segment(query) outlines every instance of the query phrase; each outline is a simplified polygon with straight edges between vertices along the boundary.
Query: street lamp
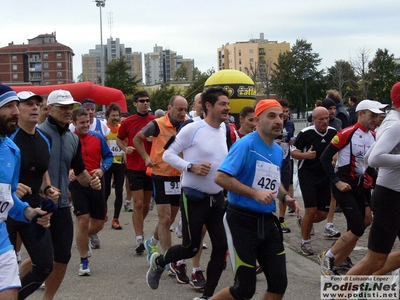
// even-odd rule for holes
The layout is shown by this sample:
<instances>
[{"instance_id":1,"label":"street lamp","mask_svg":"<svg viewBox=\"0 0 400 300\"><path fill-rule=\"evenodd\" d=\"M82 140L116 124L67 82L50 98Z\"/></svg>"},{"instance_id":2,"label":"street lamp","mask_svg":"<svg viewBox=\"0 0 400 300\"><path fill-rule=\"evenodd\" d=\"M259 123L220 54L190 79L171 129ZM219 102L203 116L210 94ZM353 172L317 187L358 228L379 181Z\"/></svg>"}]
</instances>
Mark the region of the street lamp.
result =
<instances>
[{"instance_id":1,"label":"street lamp","mask_svg":"<svg viewBox=\"0 0 400 300\"><path fill-rule=\"evenodd\" d=\"M305 81L305 88L306 104L305 102L306 110L305 116L306 118L306 124L308 127L308 95L307 82L307 78L311 77L310 76L309 72L306 69L303 74L303 77Z\"/></svg>"},{"instance_id":2,"label":"street lamp","mask_svg":"<svg viewBox=\"0 0 400 300\"><path fill-rule=\"evenodd\" d=\"M100 32L101 50L101 56L100 60L101 72L101 84L103 87L105 83L104 80L104 53L102 37L102 7L105 7L105 4L106 0L95 0L96 6L100 8Z\"/></svg>"}]
</instances>

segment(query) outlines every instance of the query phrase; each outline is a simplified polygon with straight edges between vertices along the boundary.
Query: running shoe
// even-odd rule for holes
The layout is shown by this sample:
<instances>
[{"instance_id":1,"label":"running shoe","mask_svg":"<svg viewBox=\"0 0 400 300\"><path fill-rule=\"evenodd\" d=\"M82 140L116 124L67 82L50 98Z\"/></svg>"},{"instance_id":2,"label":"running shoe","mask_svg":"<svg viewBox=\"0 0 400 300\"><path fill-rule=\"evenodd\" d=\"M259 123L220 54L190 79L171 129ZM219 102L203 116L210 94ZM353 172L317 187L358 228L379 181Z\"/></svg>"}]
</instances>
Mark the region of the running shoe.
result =
<instances>
[{"instance_id":1,"label":"running shoe","mask_svg":"<svg viewBox=\"0 0 400 300\"><path fill-rule=\"evenodd\" d=\"M119 222L118 218L113 218L112 223L112 224L111 228L117 230L121 230L122 228L122 227Z\"/></svg>"},{"instance_id":2,"label":"running shoe","mask_svg":"<svg viewBox=\"0 0 400 300\"><path fill-rule=\"evenodd\" d=\"M199 270L194 273L192 273L191 279L189 283L195 290L205 289L204 288L206 284L206 281L202 270Z\"/></svg>"},{"instance_id":3,"label":"running shoe","mask_svg":"<svg viewBox=\"0 0 400 300\"><path fill-rule=\"evenodd\" d=\"M350 258L351 257L347 257L343 263L339 266L339 269L350 270L354 265Z\"/></svg>"},{"instance_id":4,"label":"running shoe","mask_svg":"<svg viewBox=\"0 0 400 300\"><path fill-rule=\"evenodd\" d=\"M204 242L203 241L202 249L208 249L208 247L206 243Z\"/></svg>"},{"instance_id":5,"label":"running shoe","mask_svg":"<svg viewBox=\"0 0 400 300\"><path fill-rule=\"evenodd\" d=\"M150 266L146 274L146 281L148 286L152 289L156 289L158 288L160 279L164 269L157 264L156 259L162 255L157 252L153 253L150 259Z\"/></svg>"},{"instance_id":6,"label":"running shoe","mask_svg":"<svg viewBox=\"0 0 400 300\"><path fill-rule=\"evenodd\" d=\"M180 218L180 219L177 226L176 225L175 232L178 238L182 238L182 218Z\"/></svg>"},{"instance_id":7,"label":"running shoe","mask_svg":"<svg viewBox=\"0 0 400 300\"><path fill-rule=\"evenodd\" d=\"M321 272L322 275L329 275L327 276L334 275L340 275L334 266L334 257L330 257L326 256L326 250L319 255L318 256L318 260L320 264Z\"/></svg>"},{"instance_id":8,"label":"running shoe","mask_svg":"<svg viewBox=\"0 0 400 300\"><path fill-rule=\"evenodd\" d=\"M136 244L135 250L137 254L141 254L145 251L145 247L143 242L141 239L137 241L137 246Z\"/></svg>"},{"instance_id":9,"label":"running shoe","mask_svg":"<svg viewBox=\"0 0 400 300\"><path fill-rule=\"evenodd\" d=\"M291 231L287 226L286 222L281 222L280 225L283 233L290 233Z\"/></svg>"},{"instance_id":10,"label":"running shoe","mask_svg":"<svg viewBox=\"0 0 400 300\"><path fill-rule=\"evenodd\" d=\"M176 263L171 263L170 265L170 269L175 273L175 277L178 283L183 284L188 284L190 280L189 279L186 273L186 263L182 263L184 262L178 264Z\"/></svg>"},{"instance_id":11,"label":"running shoe","mask_svg":"<svg viewBox=\"0 0 400 300\"><path fill-rule=\"evenodd\" d=\"M256 267L256 273L257 275L263 273L263 271L260 265L257 264Z\"/></svg>"},{"instance_id":12,"label":"running shoe","mask_svg":"<svg viewBox=\"0 0 400 300\"><path fill-rule=\"evenodd\" d=\"M315 235L315 233L314 226L312 226L310 233L310 235Z\"/></svg>"},{"instance_id":13,"label":"running shoe","mask_svg":"<svg viewBox=\"0 0 400 300\"><path fill-rule=\"evenodd\" d=\"M328 239L331 238L338 238L342 235L341 234L338 230L336 230L333 224L328 227L325 228L324 233L324 237Z\"/></svg>"},{"instance_id":14,"label":"running shoe","mask_svg":"<svg viewBox=\"0 0 400 300\"><path fill-rule=\"evenodd\" d=\"M315 254L313 250L310 242L304 242L306 243L302 243L301 248L303 255L307 256Z\"/></svg>"},{"instance_id":15,"label":"running shoe","mask_svg":"<svg viewBox=\"0 0 400 300\"><path fill-rule=\"evenodd\" d=\"M89 263L88 259L84 259L80 264L79 272L79 276L90 276L91 274L89 267Z\"/></svg>"},{"instance_id":16,"label":"running shoe","mask_svg":"<svg viewBox=\"0 0 400 300\"><path fill-rule=\"evenodd\" d=\"M296 223L297 224L299 228L301 228L302 218L297 218Z\"/></svg>"},{"instance_id":17,"label":"running shoe","mask_svg":"<svg viewBox=\"0 0 400 300\"><path fill-rule=\"evenodd\" d=\"M125 211L129 212L133 212L132 203L131 201L126 200L124 206Z\"/></svg>"},{"instance_id":18,"label":"running shoe","mask_svg":"<svg viewBox=\"0 0 400 300\"><path fill-rule=\"evenodd\" d=\"M101 245L101 243L99 239L97 234L90 236L90 243L92 248L95 249L99 249Z\"/></svg>"},{"instance_id":19,"label":"running shoe","mask_svg":"<svg viewBox=\"0 0 400 300\"><path fill-rule=\"evenodd\" d=\"M175 277L175 273L173 271L170 267L170 263L168 263L165 267L166 272L167 270L167 275L170 276Z\"/></svg>"},{"instance_id":20,"label":"running shoe","mask_svg":"<svg viewBox=\"0 0 400 300\"><path fill-rule=\"evenodd\" d=\"M150 242L151 242L151 238L149 238L145 241L144 245L148 253L147 256L147 261L150 262L151 255L156 252L158 252L158 248L157 245L153 246L152 246Z\"/></svg>"},{"instance_id":21,"label":"running shoe","mask_svg":"<svg viewBox=\"0 0 400 300\"><path fill-rule=\"evenodd\" d=\"M211 297L205 296L204 295L200 297L196 297L192 300L207 300L211 299Z\"/></svg>"}]
</instances>

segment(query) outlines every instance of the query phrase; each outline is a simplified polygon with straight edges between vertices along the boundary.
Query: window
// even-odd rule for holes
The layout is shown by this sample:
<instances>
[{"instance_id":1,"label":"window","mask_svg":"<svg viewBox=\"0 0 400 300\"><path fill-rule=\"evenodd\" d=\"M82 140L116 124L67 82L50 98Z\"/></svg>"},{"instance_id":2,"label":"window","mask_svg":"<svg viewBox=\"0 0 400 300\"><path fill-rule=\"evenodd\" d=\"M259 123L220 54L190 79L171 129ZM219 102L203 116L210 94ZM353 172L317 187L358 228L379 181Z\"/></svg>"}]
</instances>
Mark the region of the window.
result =
<instances>
[{"instance_id":1,"label":"window","mask_svg":"<svg viewBox=\"0 0 400 300\"><path fill-rule=\"evenodd\" d=\"M58 78L62 77L62 72L57 72L57 76Z\"/></svg>"},{"instance_id":2,"label":"window","mask_svg":"<svg viewBox=\"0 0 400 300\"><path fill-rule=\"evenodd\" d=\"M268 54L272 54L272 49L268 49Z\"/></svg>"},{"instance_id":3,"label":"window","mask_svg":"<svg viewBox=\"0 0 400 300\"><path fill-rule=\"evenodd\" d=\"M49 78L49 72L44 72L43 74L44 78Z\"/></svg>"},{"instance_id":4,"label":"window","mask_svg":"<svg viewBox=\"0 0 400 300\"><path fill-rule=\"evenodd\" d=\"M18 79L18 74L13 74L13 79Z\"/></svg>"},{"instance_id":5,"label":"window","mask_svg":"<svg viewBox=\"0 0 400 300\"><path fill-rule=\"evenodd\" d=\"M48 54L46 53L43 54L43 59L48 59Z\"/></svg>"},{"instance_id":6,"label":"window","mask_svg":"<svg viewBox=\"0 0 400 300\"><path fill-rule=\"evenodd\" d=\"M62 68L62 63L57 63L57 68Z\"/></svg>"},{"instance_id":7,"label":"window","mask_svg":"<svg viewBox=\"0 0 400 300\"><path fill-rule=\"evenodd\" d=\"M18 69L18 65L14 64L13 67L12 67L14 71Z\"/></svg>"},{"instance_id":8,"label":"window","mask_svg":"<svg viewBox=\"0 0 400 300\"><path fill-rule=\"evenodd\" d=\"M254 50L253 49L249 49L249 54L253 54Z\"/></svg>"},{"instance_id":9,"label":"window","mask_svg":"<svg viewBox=\"0 0 400 300\"><path fill-rule=\"evenodd\" d=\"M250 58L249 60L251 63L254 62L254 58Z\"/></svg>"},{"instance_id":10,"label":"window","mask_svg":"<svg viewBox=\"0 0 400 300\"><path fill-rule=\"evenodd\" d=\"M239 50L238 55L241 56L241 50Z\"/></svg>"},{"instance_id":11,"label":"window","mask_svg":"<svg viewBox=\"0 0 400 300\"><path fill-rule=\"evenodd\" d=\"M242 62L240 57L239 60L239 64L243 63Z\"/></svg>"},{"instance_id":12,"label":"window","mask_svg":"<svg viewBox=\"0 0 400 300\"><path fill-rule=\"evenodd\" d=\"M242 71L242 67L239 67L239 71Z\"/></svg>"},{"instance_id":13,"label":"window","mask_svg":"<svg viewBox=\"0 0 400 300\"><path fill-rule=\"evenodd\" d=\"M43 62L43 68L47 69L48 67L49 69L49 65L46 61L44 64Z\"/></svg>"},{"instance_id":14,"label":"window","mask_svg":"<svg viewBox=\"0 0 400 300\"><path fill-rule=\"evenodd\" d=\"M57 59L61 59L62 58L62 54L61 53L57 53L56 56Z\"/></svg>"},{"instance_id":15,"label":"window","mask_svg":"<svg viewBox=\"0 0 400 300\"><path fill-rule=\"evenodd\" d=\"M12 56L12 61L17 61L17 56L15 55Z\"/></svg>"}]
</instances>

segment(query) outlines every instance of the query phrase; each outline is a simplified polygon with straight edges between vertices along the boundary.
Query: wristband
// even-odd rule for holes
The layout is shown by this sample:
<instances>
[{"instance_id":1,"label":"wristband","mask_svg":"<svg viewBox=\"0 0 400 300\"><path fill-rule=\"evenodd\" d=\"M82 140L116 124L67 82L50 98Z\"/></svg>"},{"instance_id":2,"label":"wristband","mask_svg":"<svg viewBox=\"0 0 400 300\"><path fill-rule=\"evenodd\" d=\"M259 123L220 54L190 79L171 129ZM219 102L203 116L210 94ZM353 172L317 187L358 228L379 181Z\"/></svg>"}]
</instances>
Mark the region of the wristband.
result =
<instances>
[{"instance_id":1,"label":"wristband","mask_svg":"<svg viewBox=\"0 0 400 300\"><path fill-rule=\"evenodd\" d=\"M282 198L283 203L286 203L286 196L289 194L284 194Z\"/></svg>"},{"instance_id":2,"label":"wristband","mask_svg":"<svg viewBox=\"0 0 400 300\"><path fill-rule=\"evenodd\" d=\"M143 158L143 160L146 160L149 156L147 153Z\"/></svg>"},{"instance_id":3,"label":"wristband","mask_svg":"<svg viewBox=\"0 0 400 300\"><path fill-rule=\"evenodd\" d=\"M49 185L47 186L43 189L43 193L46 195L47 195L47 191L51 188L53 187L50 185Z\"/></svg>"}]
</instances>

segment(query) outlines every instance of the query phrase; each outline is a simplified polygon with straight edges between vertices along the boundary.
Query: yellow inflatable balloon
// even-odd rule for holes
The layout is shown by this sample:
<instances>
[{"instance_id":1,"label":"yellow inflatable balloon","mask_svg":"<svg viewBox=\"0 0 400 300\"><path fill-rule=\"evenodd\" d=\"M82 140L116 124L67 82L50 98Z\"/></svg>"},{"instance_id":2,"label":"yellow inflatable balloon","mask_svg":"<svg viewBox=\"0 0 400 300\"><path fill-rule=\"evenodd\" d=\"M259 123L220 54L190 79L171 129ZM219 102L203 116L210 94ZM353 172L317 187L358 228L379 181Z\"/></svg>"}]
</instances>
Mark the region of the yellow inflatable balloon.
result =
<instances>
[{"instance_id":1,"label":"yellow inflatable balloon","mask_svg":"<svg viewBox=\"0 0 400 300\"><path fill-rule=\"evenodd\" d=\"M255 85L253 81L249 76L242 72L237 70L220 70L209 77L205 83L204 89L207 89L207 87L216 86L221 86L229 92L230 106L230 114L235 116L236 122L240 119L237 117L244 106L254 106L256 97L256 92Z\"/></svg>"}]
</instances>

